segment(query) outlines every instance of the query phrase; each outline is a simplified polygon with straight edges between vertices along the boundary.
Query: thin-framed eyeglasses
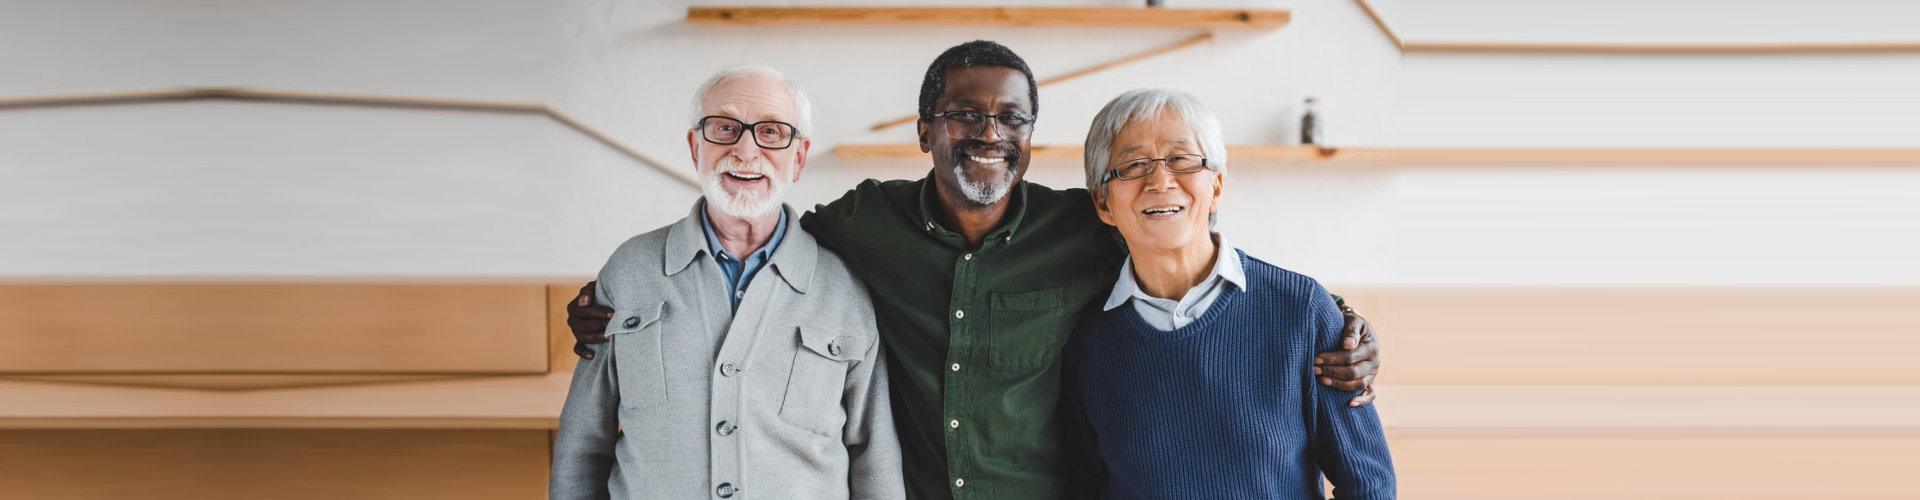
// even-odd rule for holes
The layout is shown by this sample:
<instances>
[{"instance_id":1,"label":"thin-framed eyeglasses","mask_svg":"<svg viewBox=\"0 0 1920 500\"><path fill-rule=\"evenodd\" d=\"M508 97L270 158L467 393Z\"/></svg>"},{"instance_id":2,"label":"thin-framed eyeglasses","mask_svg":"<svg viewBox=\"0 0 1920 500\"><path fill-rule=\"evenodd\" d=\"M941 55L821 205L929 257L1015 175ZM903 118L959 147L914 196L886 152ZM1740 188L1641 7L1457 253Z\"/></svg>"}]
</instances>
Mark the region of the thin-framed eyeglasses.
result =
<instances>
[{"instance_id":1,"label":"thin-framed eyeglasses","mask_svg":"<svg viewBox=\"0 0 1920 500\"><path fill-rule=\"evenodd\" d=\"M1037 117L1031 114L1016 112L1012 112L990 115L975 111L948 111L933 114L932 117L945 120L945 127L948 137L959 139L973 138L982 134L989 120L1002 130L1003 135L1014 138L1023 137L1029 132Z\"/></svg>"},{"instance_id":2,"label":"thin-framed eyeglasses","mask_svg":"<svg viewBox=\"0 0 1920 500\"><path fill-rule=\"evenodd\" d=\"M1118 180L1124 181L1143 178L1153 174L1157 163L1164 163L1167 171L1173 174L1189 174L1208 169L1207 160L1204 156L1195 154L1176 154L1161 158L1134 158L1109 167L1102 184Z\"/></svg>"},{"instance_id":3,"label":"thin-framed eyeglasses","mask_svg":"<svg viewBox=\"0 0 1920 500\"><path fill-rule=\"evenodd\" d=\"M733 118L722 116L705 116L698 123L702 138L708 142L721 145L734 145L750 130L754 143L763 148L774 150L784 149L791 146L798 130L793 124L777 121L764 121L748 124Z\"/></svg>"}]
</instances>

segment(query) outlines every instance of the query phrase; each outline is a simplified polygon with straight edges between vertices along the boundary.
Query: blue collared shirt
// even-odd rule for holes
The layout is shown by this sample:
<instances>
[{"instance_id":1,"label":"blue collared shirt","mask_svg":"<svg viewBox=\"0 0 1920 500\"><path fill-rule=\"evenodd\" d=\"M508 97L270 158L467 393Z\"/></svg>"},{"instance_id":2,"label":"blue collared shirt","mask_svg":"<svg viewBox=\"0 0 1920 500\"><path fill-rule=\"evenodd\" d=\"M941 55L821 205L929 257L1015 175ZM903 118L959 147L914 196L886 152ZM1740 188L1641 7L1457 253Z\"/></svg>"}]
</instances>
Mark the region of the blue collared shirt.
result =
<instances>
[{"instance_id":1,"label":"blue collared shirt","mask_svg":"<svg viewBox=\"0 0 1920 500\"><path fill-rule=\"evenodd\" d=\"M1187 325L1205 313L1230 285L1245 291L1246 279L1243 266L1235 249L1224 236L1214 233L1216 244L1215 262L1208 277L1198 285L1188 290L1179 301L1154 297L1144 292L1133 273L1132 258L1128 257L1102 310L1111 310L1129 302L1134 304L1136 312L1150 325L1162 331L1171 331Z\"/></svg>"},{"instance_id":2,"label":"blue collared shirt","mask_svg":"<svg viewBox=\"0 0 1920 500\"><path fill-rule=\"evenodd\" d=\"M721 245L703 206L699 213L710 253L722 272L731 308L736 311L752 279L769 261L784 237L788 222L788 217L784 206L780 208L780 217L773 234L766 244L743 260L731 254Z\"/></svg>"}]
</instances>

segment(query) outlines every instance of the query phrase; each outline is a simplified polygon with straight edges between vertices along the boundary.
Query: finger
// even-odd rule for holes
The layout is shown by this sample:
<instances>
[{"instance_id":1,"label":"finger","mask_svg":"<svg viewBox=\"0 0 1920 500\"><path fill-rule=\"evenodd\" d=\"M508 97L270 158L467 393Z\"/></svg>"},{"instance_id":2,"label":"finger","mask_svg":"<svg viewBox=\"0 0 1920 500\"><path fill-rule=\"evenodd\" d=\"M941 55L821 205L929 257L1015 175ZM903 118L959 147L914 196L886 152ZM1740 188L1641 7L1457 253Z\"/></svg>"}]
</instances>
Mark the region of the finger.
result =
<instances>
[{"instance_id":1,"label":"finger","mask_svg":"<svg viewBox=\"0 0 1920 500\"><path fill-rule=\"evenodd\" d=\"M1342 391L1360 391L1366 387L1364 381L1360 380L1339 380L1326 377L1319 378L1321 384Z\"/></svg>"},{"instance_id":2,"label":"finger","mask_svg":"<svg viewBox=\"0 0 1920 500\"><path fill-rule=\"evenodd\" d=\"M1356 349L1362 342L1364 333L1368 328L1367 321L1356 313L1349 310L1343 313L1345 324L1342 331L1342 348L1350 351Z\"/></svg>"},{"instance_id":3,"label":"finger","mask_svg":"<svg viewBox=\"0 0 1920 500\"><path fill-rule=\"evenodd\" d=\"M1361 394L1349 400L1349 407L1358 407L1370 404L1374 401L1376 394L1372 387L1370 385L1363 390Z\"/></svg>"},{"instance_id":4,"label":"finger","mask_svg":"<svg viewBox=\"0 0 1920 500\"><path fill-rule=\"evenodd\" d=\"M609 307L593 305L594 306L588 306L583 309L583 314L591 318L604 320L612 318L615 313L614 309Z\"/></svg>"},{"instance_id":5,"label":"finger","mask_svg":"<svg viewBox=\"0 0 1920 500\"><path fill-rule=\"evenodd\" d=\"M592 334L597 335L603 333L607 326L607 322L604 320L585 318L569 318L568 323L569 329L577 336L585 334Z\"/></svg>"},{"instance_id":6,"label":"finger","mask_svg":"<svg viewBox=\"0 0 1920 500\"><path fill-rule=\"evenodd\" d=\"M591 349L582 344L577 342L574 346L573 350L576 355L583 359L590 360L594 358L594 354Z\"/></svg>"},{"instance_id":7,"label":"finger","mask_svg":"<svg viewBox=\"0 0 1920 500\"><path fill-rule=\"evenodd\" d=\"M1378 354L1379 344L1376 342L1367 342L1362 344L1354 350L1339 353L1345 356L1347 366L1357 364L1366 361L1378 361Z\"/></svg>"},{"instance_id":8,"label":"finger","mask_svg":"<svg viewBox=\"0 0 1920 500\"><path fill-rule=\"evenodd\" d=\"M1315 364L1319 366L1332 365L1350 365L1353 361L1351 352L1345 351L1334 351L1330 352L1319 353L1315 357Z\"/></svg>"},{"instance_id":9,"label":"finger","mask_svg":"<svg viewBox=\"0 0 1920 500\"><path fill-rule=\"evenodd\" d=\"M1315 372L1323 377L1346 381L1363 381L1365 377L1377 371L1377 363L1372 361L1363 361L1352 365L1325 365L1315 367Z\"/></svg>"}]
</instances>

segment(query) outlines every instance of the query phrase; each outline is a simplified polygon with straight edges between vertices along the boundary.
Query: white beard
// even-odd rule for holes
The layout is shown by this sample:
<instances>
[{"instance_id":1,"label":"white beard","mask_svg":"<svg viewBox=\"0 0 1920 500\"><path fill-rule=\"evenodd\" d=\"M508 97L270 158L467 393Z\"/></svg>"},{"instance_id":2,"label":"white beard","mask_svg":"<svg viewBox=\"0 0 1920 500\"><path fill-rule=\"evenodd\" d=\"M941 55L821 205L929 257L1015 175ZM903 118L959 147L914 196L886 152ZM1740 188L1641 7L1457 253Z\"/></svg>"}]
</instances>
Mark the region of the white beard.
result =
<instances>
[{"instance_id":1,"label":"white beard","mask_svg":"<svg viewBox=\"0 0 1920 500\"><path fill-rule=\"evenodd\" d=\"M970 200L980 205L990 205L997 202L1007 195L1012 185L1013 171L1010 164L1005 176L985 182L974 182L966 173L964 165L956 164L953 168L962 193Z\"/></svg>"},{"instance_id":2,"label":"white beard","mask_svg":"<svg viewBox=\"0 0 1920 500\"><path fill-rule=\"evenodd\" d=\"M744 219L758 218L781 206L792 183L774 172L772 165L763 157L744 164L735 157L729 155L723 158L702 177L703 192L708 203L727 215ZM743 171L762 175L769 181L770 191L764 196L746 192L735 194L727 192L723 187L723 176L730 171Z\"/></svg>"}]
</instances>

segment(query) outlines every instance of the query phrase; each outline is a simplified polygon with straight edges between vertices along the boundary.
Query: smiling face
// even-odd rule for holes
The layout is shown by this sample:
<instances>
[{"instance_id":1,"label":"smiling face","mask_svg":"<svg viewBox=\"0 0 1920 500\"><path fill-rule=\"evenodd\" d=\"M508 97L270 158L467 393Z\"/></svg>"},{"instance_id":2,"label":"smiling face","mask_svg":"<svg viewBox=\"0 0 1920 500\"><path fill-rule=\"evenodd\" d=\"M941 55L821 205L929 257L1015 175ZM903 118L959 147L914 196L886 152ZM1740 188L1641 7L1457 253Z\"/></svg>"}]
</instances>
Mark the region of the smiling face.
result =
<instances>
[{"instance_id":1,"label":"smiling face","mask_svg":"<svg viewBox=\"0 0 1920 500\"><path fill-rule=\"evenodd\" d=\"M919 122L918 131L922 151L932 153L936 185L955 199L965 200L981 207L1003 201L1013 185L1019 182L1028 167L1030 126L1023 130L1014 130L998 125L990 118L971 133L955 134L950 132L966 128L937 117ZM1033 112L1026 75L1013 68L984 66L950 69L946 71L944 92L934 101L933 112L972 111L987 115Z\"/></svg>"},{"instance_id":2,"label":"smiling face","mask_svg":"<svg viewBox=\"0 0 1920 500\"><path fill-rule=\"evenodd\" d=\"M709 205L725 215L745 220L767 216L781 205L791 184L798 180L805 166L810 139L797 136L785 149L767 149L758 144L754 136L760 133L751 128L739 131L739 140L731 145L717 144L704 139L700 128L688 132L688 143ZM722 81L711 89L701 105L700 115L729 117L746 124L769 121L799 124L797 106L792 95L778 77L766 74L748 73ZM772 141L770 136L761 141Z\"/></svg>"},{"instance_id":3,"label":"smiling face","mask_svg":"<svg viewBox=\"0 0 1920 500\"><path fill-rule=\"evenodd\" d=\"M1215 212L1223 190L1224 178L1218 171L1208 170L1185 174L1173 174L1163 164L1156 164L1152 173L1142 178L1129 180L1114 180L1106 184L1106 194L1097 195L1096 209L1101 219L1119 230L1133 253L1168 252L1210 244L1209 216ZM1167 111L1150 120L1131 122L1121 129L1109 150L1111 163L1120 164L1139 158L1161 158L1177 154L1203 155L1197 136L1175 112Z\"/></svg>"}]
</instances>

